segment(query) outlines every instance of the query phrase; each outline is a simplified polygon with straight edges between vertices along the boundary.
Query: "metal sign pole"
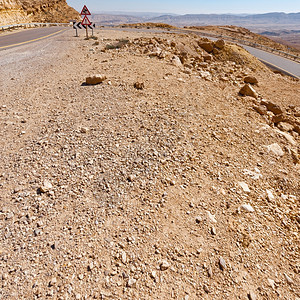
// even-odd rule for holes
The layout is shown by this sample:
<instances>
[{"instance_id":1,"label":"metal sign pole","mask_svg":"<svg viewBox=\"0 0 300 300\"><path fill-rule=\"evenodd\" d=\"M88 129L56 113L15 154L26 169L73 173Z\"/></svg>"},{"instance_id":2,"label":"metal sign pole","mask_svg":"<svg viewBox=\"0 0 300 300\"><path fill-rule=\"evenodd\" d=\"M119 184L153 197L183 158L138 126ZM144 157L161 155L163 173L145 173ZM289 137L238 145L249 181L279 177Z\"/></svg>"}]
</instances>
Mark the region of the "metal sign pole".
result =
<instances>
[{"instance_id":1,"label":"metal sign pole","mask_svg":"<svg viewBox=\"0 0 300 300\"><path fill-rule=\"evenodd\" d=\"M88 26L86 26L86 37L88 40Z\"/></svg>"}]
</instances>

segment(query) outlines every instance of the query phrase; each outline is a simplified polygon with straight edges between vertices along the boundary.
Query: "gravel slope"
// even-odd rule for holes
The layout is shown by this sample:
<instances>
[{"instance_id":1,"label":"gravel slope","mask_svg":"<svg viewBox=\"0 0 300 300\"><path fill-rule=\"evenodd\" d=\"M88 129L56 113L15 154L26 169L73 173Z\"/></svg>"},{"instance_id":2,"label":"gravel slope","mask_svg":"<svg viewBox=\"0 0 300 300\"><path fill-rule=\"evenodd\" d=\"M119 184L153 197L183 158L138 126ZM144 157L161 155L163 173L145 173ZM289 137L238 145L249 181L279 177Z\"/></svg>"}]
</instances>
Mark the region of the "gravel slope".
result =
<instances>
[{"instance_id":1,"label":"gravel slope","mask_svg":"<svg viewBox=\"0 0 300 300\"><path fill-rule=\"evenodd\" d=\"M154 33L100 31L96 33L99 38L99 45L93 45L94 40L75 39L70 31L48 40L1 52L0 65L0 122L2 129L0 133L0 213L1 225L0 256L1 282L0 299L240 299L299 299L299 166L295 156L299 150L299 133L292 131L283 133L270 121L274 115L270 112L262 116L252 109L260 100L238 96L244 75L255 75L259 82L255 89L261 98L271 100L295 117L299 102L299 82L271 72L255 60L249 65L213 60L207 68L212 75L172 64L168 57L159 59L144 51ZM89 86L84 85L86 76L103 73L108 77L101 85ZM156 33L156 37L188 45L188 38L178 35ZM136 41L120 49L104 50L107 44L114 45L117 39ZM283 152L278 156L267 147L276 143ZM134 82L143 82L145 87L142 91L134 88Z\"/></svg>"}]
</instances>

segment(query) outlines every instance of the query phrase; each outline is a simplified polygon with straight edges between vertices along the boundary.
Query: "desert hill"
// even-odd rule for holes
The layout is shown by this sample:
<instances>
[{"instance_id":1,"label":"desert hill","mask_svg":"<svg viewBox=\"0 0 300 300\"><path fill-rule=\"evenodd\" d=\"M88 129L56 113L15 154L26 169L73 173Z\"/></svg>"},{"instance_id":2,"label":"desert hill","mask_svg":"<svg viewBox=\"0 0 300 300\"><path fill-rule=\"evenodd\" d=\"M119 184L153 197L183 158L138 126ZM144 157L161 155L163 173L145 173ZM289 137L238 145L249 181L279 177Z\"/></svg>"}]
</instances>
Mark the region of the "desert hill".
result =
<instances>
[{"instance_id":1,"label":"desert hill","mask_svg":"<svg viewBox=\"0 0 300 300\"><path fill-rule=\"evenodd\" d=\"M271 13L261 14L245 15L223 14L197 14L175 15L168 14L166 15L154 16L134 15L134 22L146 22L167 23L176 26L192 26L215 25L231 25L248 27L247 26L253 27L256 26L265 27L273 25L273 28L285 26L286 28L291 27L295 29L300 23L300 12L298 13ZM133 16L129 15L124 15L109 13L105 14L103 13L98 15L97 22L101 23L103 18L107 18L111 15L111 24L117 25L115 24L125 23L123 19L128 18L126 23L130 23Z\"/></svg>"},{"instance_id":2,"label":"desert hill","mask_svg":"<svg viewBox=\"0 0 300 300\"><path fill-rule=\"evenodd\" d=\"M176 16L164 15L152 19L153 22L160 22L178 26L199 25L234 25L238 26L249 25L258 25L258 26L271 24L278 25L300 25L300 13L292 13L288 14L284 13L268 13L266 14L257 14L242 16L238 15L220 14L191 14Z\"/></svg>"},{"instance_id":3,"label":"desert hill","mask_svg":"<svg viewBox=\"0 0 300 300\"><path fill-rule=\"evenodd\" d=\"M70 19L79 19L80 17L78 12L74 9L67 5L66 0L0 0L0 25L6 25L19 23L36 22L69 22Z\"/></svg>"},{"instance_id":4,"label":"desert hill","mask_svg":"<svg viewBox=\"0 0 300 300\"><path fill-rule=\"evenodd\" d=\"M0 270L0 299L146 299L223 300L242 299L255 300L300 299L299 262L300 132L299 81L271 71L241 47L221 40L214 42L194 34L112 29L94 30L97 39L86 40L83 34L77 39L70 30L52 38L47 47L38 42L7 50L0 58L0 149Z\"/></svg>"}]
</instances>

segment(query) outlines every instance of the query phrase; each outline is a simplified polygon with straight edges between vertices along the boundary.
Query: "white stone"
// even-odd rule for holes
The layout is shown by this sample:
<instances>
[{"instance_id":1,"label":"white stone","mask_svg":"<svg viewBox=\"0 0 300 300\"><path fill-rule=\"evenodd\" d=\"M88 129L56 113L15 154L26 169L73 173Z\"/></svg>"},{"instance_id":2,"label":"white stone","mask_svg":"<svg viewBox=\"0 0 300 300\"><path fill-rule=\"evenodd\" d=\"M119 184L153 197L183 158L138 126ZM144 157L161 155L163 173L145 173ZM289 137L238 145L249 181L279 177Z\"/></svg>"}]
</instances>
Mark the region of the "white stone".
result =
<instances>
[{"instance_id":1,"label":"white stone","mask_svg":"<svg viewBox=\"0 0 300 300\"><path fill-rule=\"evenodd\" d=\"M275 281L271 279L268 279L268 282L269 286L273 288L274 290L275 288Z\"/></svg>"},{"instance_id":2,"label":"white stone","mask_svg":"<svg viewBox=\"0 0 300 300\"><path fill-rule=\"evenodd\" d=\"M123 251L121 255L121 260L123 264L126 264L127 262L127 257L126 252Z\"/></svg>"},{"instance_id":3,"label":"white stone","mask_svg":"<svg viewBox=\"0 0 300 300\"><path fill-rule=\"evenodd\" d=\"M207 217L209 221L213 223L217 223L217 219L216 221L214 214L213 216L208 210L207 212Z\"/></svg>"},{"instance_id":4,"label":"white stone","mask_svg":"<svg viewBox=\"0 0 300 300\"><path fill-rule=\"evenodd\" d=\"M279 156L283 156L284 154L284 153L281 147L276 143L270 145L268 145L267 148L269 152L273 152L275 155Z\"/></svg>"},{"instance_id":5,"label":"white stone","mask_svg":"<svg viewBox=\"0 0 300 300\"><path fill-rule=\"evenodd\" d=\"M247 204L244 204L240 206L240 210L242 210L246 212L254 212L255 211L253 207L251 205Z\"/></svg>"},{"instance_id":6,"label":"white stone","mask_svg":"<svg viewBox=\"0 0 300 300\"><path fill-rule=\"evenodd\" d=\"M181 67L182 65L180 58L177 56L173 56L172 61L173 64L178 67Z\"/></svg>"},{"instance_id":7,"label":"white stone","mask_svg":"<svg viewBox=\"0 0 300 300\"><path fill-rule=\"evenodd\" d=\"M278 131L280 134L281 135L291 144L295 146L296 144L297 146L297 142L289 133Z\"/></svg>"},{"instance_id":8,"label":"white stone","mask_svg":"<svg viewBox=\"0 0 300 300\"><path fill-rule=\"evenodd\" d=\"M250 190L248 185L244 182L238 182L238 185L242 188L244 192L249 193L250 193Z\"/></svg>"},{"instance_id":9,"label":"white stone","mask_svg":"<svg viewBox=\"0 0 300 300\"><path fill-rule=\"evenodd\" d=\"M46 179L45 179L42 186L40 187L40 191L43 193L45 193L49 191L51 189L52 189L53 186L52 186L51 182Z\"/></svg>"},{"instance_id":10,"label":"white stone","mask_svg":"<svg viewBox=\"0 0 300 300\"><path fill-rule=\"evenodd\" d=\"M251 171L251 170L244 169L243 172L245 175L249 175L252 179L257 180L263 176L260 174L260 170L257 168L255 168L255 171Z\"/></svg>"},{"instance_id":11,"label":"white stone","mask_svg":"<svg viewBox=\"0 0 300 300\"><path fill-rule=\"evenodd\" d=\"M134 287L136 283L136 279L132 278L130 278L127 283L127 286L130 287Z\"/></svg>"},{"instance_id":12,"label":"white stone","mask_svg":"<svg viewBox=\"0 0 300 300\"><path fill-rule=\"evenodd\" d=\"M284 273L285 278L288 284L293 284L293 282L292 278L291 278L286 274Z\"/></svg>"},{"instance_id":13,"label":"white stone","mask_svg":"<svg viewBox=\"0 0 300 300\"><path fill-rule=\"evenodd\" d=\"M167 270L170 266L170 264L165 260L163 260L160 265L160 270L163 271Z\"/></svg>"},{"instance_id":14,"label":"white stone","mask_svg":"<svg viewBox=\"0 0 300 300\"><path fill-rule=\"evenodd\" d=\"M267 199L270 201L273 201L275 198L272 192L272 191L267 189L266 191L267 195Z\"/></svg>"}]
</instances>

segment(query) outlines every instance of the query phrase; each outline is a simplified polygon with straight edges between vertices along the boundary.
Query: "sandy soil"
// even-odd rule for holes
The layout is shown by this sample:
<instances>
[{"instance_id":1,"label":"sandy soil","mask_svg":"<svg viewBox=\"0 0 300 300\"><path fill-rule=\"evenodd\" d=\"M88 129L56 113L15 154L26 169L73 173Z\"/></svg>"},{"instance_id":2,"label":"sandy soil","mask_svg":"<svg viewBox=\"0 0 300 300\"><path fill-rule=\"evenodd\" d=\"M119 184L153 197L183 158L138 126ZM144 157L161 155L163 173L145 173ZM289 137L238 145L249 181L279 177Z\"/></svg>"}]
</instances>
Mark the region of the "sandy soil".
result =
<instances>
[{"instance_id":1,"label":"sandy soil","mask_svg":"<svg viewBox=\"0 0 300 300\"><path fill-rule=\"evenodd\" d=\"M96 32L99 45L93 40L75 39L71 30L47 40L1 52L0 63L0 148L0 232L0 298L7 299L275 299L299 299L299 226L300 222L299 207L299 131L299 82L272 72L240 48L228 45L210 55L198 47L193 36L104 30ZM274 123L274 114L270 110L261 115L253 108L261 105L265 99L279 106L290 123L285 122L285 131L279 129L281 123ZM253 86L259 98L238 95L246 75L255 76L259 83ZM85 86L85 77L102 73L108 78L101 85ZM145 85L141 91L133 87L136 81Z\"/></svg>"}]
</instances>

